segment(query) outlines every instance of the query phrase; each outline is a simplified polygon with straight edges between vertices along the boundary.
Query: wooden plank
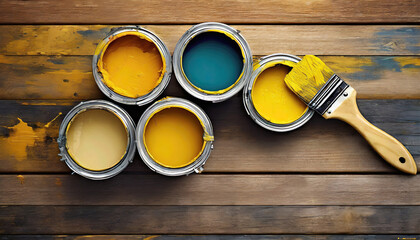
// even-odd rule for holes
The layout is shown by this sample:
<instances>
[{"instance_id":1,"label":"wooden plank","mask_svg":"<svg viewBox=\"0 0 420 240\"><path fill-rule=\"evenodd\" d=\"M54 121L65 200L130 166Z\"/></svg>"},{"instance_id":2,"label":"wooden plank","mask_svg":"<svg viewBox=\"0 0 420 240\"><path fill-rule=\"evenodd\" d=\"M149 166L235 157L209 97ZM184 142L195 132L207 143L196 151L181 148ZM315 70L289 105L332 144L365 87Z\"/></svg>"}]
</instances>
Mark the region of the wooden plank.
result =
<instances>
[{"instance_id":1,"label":"wooden plank","mask_svg":"<svg viewBox=\"0 0 420 240\"><path fill-rule=\"evenodd\" d=\"M5 234L143 234L347 234L419 234L420 228L420 206L308 206L304 207L300 206L0 206L0 233Z\"/></svg>"},{"instance_id":2,"label":"wooden plank","mask_svg":"<svg viewBox=\"0 0 420 240\"><path fill-rule=\"evenodd\" d=\"M215 130L215 147L205 166L205 172L394 172L396 171L377 155L357 132L343 122L332 120L327 121L316 114L303 128L287 133L275 133L262 128L252 121L243 108L242 99L238 96L219 104L194 101L208 113ZM78 102L70 101L17 101L1 100L0 105L0 153L0 172L69 172L68 168L58 158L58 147L56 141L59 125L66 113ZM420 161L420 104L419 100L358 100L360 109L367 119L397 138L409 148L418 164ZM136 153L136 158L126 171L141 171L150 172L144 165ZM133 118L136 123L145 107L124 106Z\"/></svg>"},{"instance_id":3,"label":"wooden plank","mask_svg":"<svg viewBox=\"0 0 420 240\"><path fill-rule=\"evenodd\" d=\"M103 97L92 76L91 61L91 56L0 56L0 99L95 99ZM358 98L390 98L394 99L403 98L420 98L420 56L399 57L377 56L321 56L322 60L358 91ZM162 96L169 94L182 97L189 97L179 85L173 75L169 88Z\"/></svg>"},{"instance_id":4,"label":"wooden plank","mask_svg":"<svg viewBox=\"0 0 420 240\"><path fill-rule=\"evenodd\" d=\"M298 55L312 54L319 55L411 55L420 54L420 26L415 25L292 25L231 25L238 29L248 42L254 55L266 55L276 53L288 53ZM106 36L115 25L2 25L0 29L1 36L0 41L0 55L92 55L98 42ZM192 25L144 25L142 26L156 33L165 43L172 53L178 40Z\"/></svg>"},{"instance_id":5,"label":"wooden plank","mask_svg":"<svg viewBox=\"0 0 420 240\"><path fill-rule=\"evenodd\" d=\"M323 0L304 3L297 3L293 0L260 2L248 1L219 0L210 2L205 0L193 1L184 0L175 2L168 0L153 2L142 0L138 0L126 2L117 2L110 0L79 2L67 0L60 1L47 0L43 1L30 1L26 2L16 1L0 1L0 23L54 23L62 24L75 23L79 24L94 23L193 23L211 21L217 21L231 23L387 23L420 22L418 2L409 0L395 1L390 0L376 1L371 0L359 2L351 2L342 0L330 1Z\"/></svg>"},{"instance_id":6,"label":"wooden plank","mask_svg":"<svg viewBox=\"0 0 420 240\"><path fill-rule=\"evenodd\" d=\"M91 181L78 176L64 175L0 175L0 205L135 205L240 205L420 205L420 189L413 186L420 186L420 178L401 175L273 175L254 175L250 174L242 175L196 175L180 178L171 178L155 175L124 174L107 181Z\"/></svg>"},{"instance_id":7,"label":"wooden plank","mask_svg":"<svg viewBox=\"0 0 420 240\"><path fill-rule=\"evenodd\" d=\"M129 240L178 240L180 239L185 240L224 240L222 239L231 240L282 240L355 240L359 239L368 240L388 240L393 239L397 240L399 239L412 240L419 239L420 235L403 235L398 235L3 235L1 240L116 240L120 239Z\"/></svg>"}]
</instances>

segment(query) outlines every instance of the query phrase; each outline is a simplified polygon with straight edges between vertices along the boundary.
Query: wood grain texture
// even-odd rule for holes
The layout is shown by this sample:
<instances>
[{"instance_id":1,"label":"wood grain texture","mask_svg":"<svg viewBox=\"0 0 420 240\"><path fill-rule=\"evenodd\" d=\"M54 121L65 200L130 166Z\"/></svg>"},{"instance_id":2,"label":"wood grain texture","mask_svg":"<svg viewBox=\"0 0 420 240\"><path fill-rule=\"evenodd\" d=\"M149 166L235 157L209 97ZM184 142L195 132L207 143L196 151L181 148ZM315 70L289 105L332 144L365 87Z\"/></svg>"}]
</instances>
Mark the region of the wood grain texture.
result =
<instances>
[{"instance_id":1,"label":"wood grain texture","mask_svg":"<svg viewBox=\"0 0 420 240\"><path fill-rule=\"evenodd\" d=\"M360 112L356 100L357 92L350 86L335 102L332 106L328 108L322 116L326 119L337 119L346 122L359 132L379 155L386 161L394 167L399 170L406 173L416 175L417 171L416 163L410 153L402 143L387 133L377 127L364 118L364 117ZM339 104L336 107L335 104Z\"/></svg>"},{"instance_id":2,"label":"wood grain texture","mask_svg":"<svg viewBox=\"0 0 420 240\"><path fill-rule=\"evenodd\" d=\"M260 233L281 234L293 233L298 234L379 234L419 234L420 218L420 206L269 206L0 206L0 234L23 234L27 233L38 234L176 234L256 234Z\"/></svg>"},{"instance_id":3,"label":"wood grain texture","mask_svg":"<svg viewBox=\"0 0 420 240\"><path fill-rule=\"evenodd\" d=\"M242 1L227 0L207 1L203 0L193 1L184 0L175 2L170 0L158 1L134 0L130 1L118 2L112 0L92 1L72 1L68 0L58 1L47 0L43 1L13 1L1 1L0 6L0 23L50 23L57 24L76 23L81 24L94 23L195 23L209 21L217 21L231 23L361 23L369 23L420 22L420 8L416 1L405 0L399 1L386 0L380 1L369 0L353 2L341 0L335 1L322 0L297 3L293 0L281 1L264 1L258 2L246 0Z\"/></svg>"},{"instance_id":4,"label":"wood grain texture","mask_svg":"<svg viewBox=\"0 0 420 240\"><path fill-rule=\"evenodd\" d=\"M0 99L95 99L103 97L92 76L91 56L0 56ZM358 97L366 99L383 98L409 98L420 99L420 56L405 56L399 57L377 56L320 56L322 60L348 83L359 91ZM190 96L183 91L173 75L167 91L161 96L172 95L186 98Z\"/></svg>"},{"instance_id":5,"label":"wood grain texture","mask_svg":"<svg viewBox=\"0 0 420 240\"><path fill-rule=\"evenodd\" d=\"M6 235L0 236L0 240L120 240L118 239L131 240L184 240L391 240L396 240L401 239L412 240L419 239L420 235L403 235L398 235Z\"/></svg>"},{"instance_id":6,"label":"wood grain texture","mask_svg":"<svg viewBox=\"0 0 420 240\"><path fill-rule=\"evenodd\" d=\"M411 55L420 54L420 27L416 25L400 25L396 26L390 25L231 25L239 30L249 44L254 55L266 55L276 53L287 53L297 55L313 54L318 55ZM0 29L1 34L0 43L0 55L92 55L97 45L109 32L111 28L118 27L117 25L2 25ZM141 25L157 34L164 42L172 53L179 39L192 25Z\"/></svg>"},{"instance_id":7,"label":"wood grain texture","mask_svg":"<svg viewBox=\"0 0 420 240\"><path fill-rule=\"evenodd\" d=\"M126 205L177 205L181 206L186 205L298 205L420 205L420 189L415 186L420 186L420 178L401 175L261 175L237 175L192 175L187 177L171 178L155 175L123 174L108 181L90 181L79 176L63 175L0 175L0 205Z\"/></svg>"},{"instance_id":8,"label":"wood grain texture","mask_svg":"<svg viewBox=\"0 0 420 240\"><path fill-rule=\"evenodd\" d=\"M239 96L219 104L195 101L200 106L204 109L209 116L215 129L215 138L214 149L205 166L205 172L395 172L395 170L382 160L370 147L367 143L354 129L342 122L334 120L326 120L316 114L306 125L299 129L288 133L274 133L259 127L246 113L242 104L242 100ZM58 155L58 147L56 142L59 126L65 114L79 102L71 101L14 101L2 100L0 104L0 161L0 172L70 172L65 164L59 161ZM368 120L394 136L406 146L413 155L418 165L420 160L420 105L419 100L359 100L358 103L361 111ZM136 153L136 158L126 171L149 172ZM137 123L145 107L125 107Z\"/></svg>"}]
</instances>

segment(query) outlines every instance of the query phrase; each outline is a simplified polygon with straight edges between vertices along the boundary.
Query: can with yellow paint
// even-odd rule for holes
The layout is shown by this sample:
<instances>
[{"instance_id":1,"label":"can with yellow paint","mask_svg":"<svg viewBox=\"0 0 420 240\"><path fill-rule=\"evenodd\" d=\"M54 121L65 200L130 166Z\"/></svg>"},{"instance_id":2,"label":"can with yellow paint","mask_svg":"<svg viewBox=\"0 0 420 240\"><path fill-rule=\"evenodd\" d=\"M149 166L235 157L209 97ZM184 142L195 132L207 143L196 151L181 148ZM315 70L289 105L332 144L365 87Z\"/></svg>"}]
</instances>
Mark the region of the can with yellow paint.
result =
<instances>
[{"instance_id":1,"label":"can with yellow paint","mask_svg":"<svg viewBox=\"0 0 420 240\"><path fill-rule=\"evenodd\" d=\"M313 111L308 108L294 93L289 90L284 81L285 76L295 64L301 60L298 56L283 54L274 54L265 56L254 62L254 70L249 81L246 84L243 91L243 100L245 108L249 116L259 125L269 130L279 132L287 132L298 128L305 124L313 115Z\"/></svg>"},{"instance_id":2,"label":"can with yellow paint","mask_svg":"<svg viewBox=\"0 0 420 240\"><path fill-rule=\"evenodd\" d=\"M58 142L61 158L73 172L90 179L97 180L109 179L122 171L132 162L135 152L135 125L132 119L127 112L118 106L110 102L103 100L93 100L80 103L67 113L60 126L59 133Z\"/></svg>"},{"instance_id":3,"label":"can with yellow paint","mask_svg":"<svg viewBox=\"0 0 420 240\"><path fill-rule=\"evenodd\" d=\"M137 148L142 159L147 166L152 170L163 175L170 176L177 176L188 175L192 173L199 173L203 170L203 166L207 160L213 147L214 138L212 125L210 119L202 109L193 103L184 99L172 97L168 97L158 101L145 110L138 123L136 130Z\"/></svg>"},{"instance_id":4,"label":"can with yellow paint","mask_svg":"<svg viewBox=\"0 0 420 240\"><path fill-rule=\"evenodd\" d=\"M97 46L92 61L93 74L97 85L104 94L115 101L125 104L136 105L144 105L150 103L162 93L169 83L172 71L171 55L167 47L159 37L149 30L136 26L126 26L113 29Z\"/></svg>"},{"instance_id":5,"label":"can with yellow paint","mask_svg":"<svg viewBox=\"0 0 420 240\"><path fill-rule=\"evenodd\" d=\"M176 78L180 85L191 95L202 100L214 102L221 102L231 97L241 90L252 73L252 54L249 45L239 31L225 24L214 22L208 22L195 25L188 30L179 40L176 45L173 55L173 65Z\"/></svg>"}]
</instances>

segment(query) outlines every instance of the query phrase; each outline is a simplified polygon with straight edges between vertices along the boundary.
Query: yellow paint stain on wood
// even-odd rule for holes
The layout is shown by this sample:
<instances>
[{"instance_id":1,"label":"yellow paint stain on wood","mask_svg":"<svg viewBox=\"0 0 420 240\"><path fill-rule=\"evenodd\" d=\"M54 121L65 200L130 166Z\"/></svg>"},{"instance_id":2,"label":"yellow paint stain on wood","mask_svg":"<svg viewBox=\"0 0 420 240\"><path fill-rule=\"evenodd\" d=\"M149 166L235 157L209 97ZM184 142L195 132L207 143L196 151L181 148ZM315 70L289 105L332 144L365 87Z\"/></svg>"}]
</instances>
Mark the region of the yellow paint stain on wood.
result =
<instances>
[{"instance_id":1,"label":"yellow paint stain on wood","mask_svg":"<svg viewBox=\"0 0 420 240\"><path fill-rule=\"evenodd\" d=\"M30 106L72 106L76 104L72 102L62 102L44 101L34 101L30 102L21 102L21 105Z\"/></svg>"},{"instance_id":2,"label":"yellow paint stain on wood","mask_svg":"<svg viewBox=\"0 0 420 240\"><path fill-rule=\"evenodd\" d=\"M20 181L21 185L23 185L25 181L25 179L23 175L17 175L18 180Z\"/></svg>"},{"instance_id":3,"label":"yellow paint stain on wood","mask_svg":"<svg viewBox=\"0 0 420 240\"><path fill-rule=\"evenodd\" d=\"M82 37L76 37L79 31L98 31L105 26L60 26L56 27L50 26L34 26L24 26L17 28L23 36L30 36L30 38L18 39L10 41L6 46L5 49L12 49L19 54L40 55L48 54L55 51L55 55L71 55L75 51L74 47L79 46L85 49L82 51L93 52L94 46L95 42L88 38ZM99 37L96 41L100 41ZM67 48L62 46L70 46Z\"/></svg>"},{"instance_id":4,"label":"yellow paint stain on wood","mask_svg":"<svg viewBox=\"0 0 420 240\"><path fill-rule=\"evenodd\" d=\"M341 228L343 232L350 233L348 232L353 232L358 229L360 225L364 225L368 224L368 220L367 218L375 214L375 211L372 209L367 207L362 211L354 211L356 210L350 207L346 207L340 214L337 219L341 219L340 221L336 221L335 224L337 224L337 229Z\"/></svg>"},{"instance_id":5,"label":"yellow paint stain on wood","mask_svg":"<svg viewBox=\"0 0 420 240\"><path fill-rule=\"evenodd\" d=\"M70 71L64 70L55 71L47 72L39 74L34 74L31 80L25 81L26 87L25 91L34 92L39 92L40 89L46 89L42 92L53 92L56 94L66 96L74 96L75 92L77 95L77 90L87 85L84 80L85 79L91 81L90 83L94 84L94 80L92 78L91 72L85 72L78 70L72 70ZM73 86L77 86L78 89L76 89L69 87L65 87L61 84L51 84L51 78L56 79L66 79L69 81L71 81Z\"/></svg>"},{"instance_id":6,"label":"yellow paint stain on wood","mask_svg":"<svg viewBox=\"0 0 420 240\"><path fill-rule=\"evenodd\" d=\"M144 238L143 240L150 240L154 239L158 237L158 235L152 235L154 236L149 236Z\"/></svg>"},{"instance_id":7,"label":"yellow paint stain on wood","mask_svg":"<svg viewBox=\"0 0 420 240\"><path fill-rule=\"evenodd\" d=\"M400 65L401 69L401 71L405 73L406 74L415 74L418 76L419 76L420 70L420 59L418 58L411 58L399 57L395 57L394 60L395 61ZM408 67L409 66L411 67Z\"/></svg>"},{"instance_id":8,"label":"yellow paint stain on wood","mask_svg":"<svg viewBox=\"0 0 420 240\"><path fill-rule=\"evenodd\" d=\"M365 70L361 67L364 66L372 66L375 64L374 63L371 58L366 57L366 58L359 57L339 56L325 56L327 57L320 56L319 58L330 68L337 74L342 73L352 73L361 72Z\"/></svg>"},{"instance_id":9,"label":"yellow paint stain on wood","mask_svg":"<svg viewBox=\"0 0 420 240\"><path fill-rule=\"evenodd\" d=\"M51 123L57 119L62 113L61 112L49 122L42 127L35 129L31 127L25 122L21 118L17 118L19 123L11 127L5 127L10 130L8 137L0 137L0 152L7 155L12 156L18 161L22 161L28 158L27 153L27 148L35 145L36 141L43 141L46 136L46 131L48 127L50 127Z\"/></svg>"}]
</instances>

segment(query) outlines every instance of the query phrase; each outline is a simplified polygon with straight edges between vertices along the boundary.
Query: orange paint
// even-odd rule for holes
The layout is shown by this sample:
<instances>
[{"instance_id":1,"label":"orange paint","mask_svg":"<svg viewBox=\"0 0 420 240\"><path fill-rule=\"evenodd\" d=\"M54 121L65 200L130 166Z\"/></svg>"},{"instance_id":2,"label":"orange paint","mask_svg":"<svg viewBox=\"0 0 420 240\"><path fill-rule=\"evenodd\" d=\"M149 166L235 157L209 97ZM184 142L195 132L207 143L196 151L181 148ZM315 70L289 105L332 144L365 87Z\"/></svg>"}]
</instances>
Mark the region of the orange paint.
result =
<instances>
[{"instance_id":1,"label":"orange paint","mask_svg":"<svg viewBox=\"0 0 420 240\"><path fill-rule=\"evenodd\" d=\"M130 33L122 33L121 36L116 36L115 39L111 39L110 43L105 47L101 56L98 62L98 69L101 73L103 78L103 82L113 91L121 95L132 98L136 98L147 94L153 90L162 80L164 73L164 60L159 50L155 44L139 33L134 32Z\"/></svg>"}]
</instances>

